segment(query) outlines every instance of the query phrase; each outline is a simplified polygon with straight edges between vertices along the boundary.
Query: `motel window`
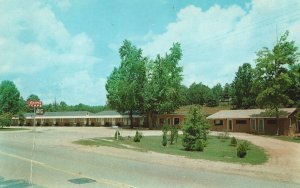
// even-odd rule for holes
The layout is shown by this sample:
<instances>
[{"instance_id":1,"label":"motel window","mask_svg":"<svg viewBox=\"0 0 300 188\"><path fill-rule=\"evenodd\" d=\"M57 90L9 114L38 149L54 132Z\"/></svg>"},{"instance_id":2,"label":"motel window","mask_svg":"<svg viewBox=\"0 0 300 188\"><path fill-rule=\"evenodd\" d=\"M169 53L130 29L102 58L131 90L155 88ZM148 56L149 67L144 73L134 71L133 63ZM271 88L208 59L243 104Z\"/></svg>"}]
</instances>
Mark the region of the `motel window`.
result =
<instances>
[{"instance_id":1,"label":"motel window","mask_svg":"<svg viewBox=\"0 0 300 188\"><path fill-rule=\"evenodd\" d=\"M238 124L242 125L247 124L247 121L245 120L236 120L236 124Z\"/></svg>"},{"instance_id":2,"label":"motel window","mask_svg":"<svg viewBox=\"0 0 300 188\"><path fill-rule=\"evenodd\" d=\"M267 120L267 124L276 124L277 122L277 120L275 119L269 119L271 120Z\"/></svg>"},{"instance_id":3,"label":"motel window","mask_svg":"<svg viewBox=\"0 0 300 188\"><path fill-rule=\"evenodd\" d=\"M180 123L180 119L178 118L174 118L174 125L178 125Z\"/></svg>"},{"instance_id":4,"label":"motel window","mask_svg":"<svg viewBox=\"0 0 300 188\"><path fill-rule=\"evenodd\" d=\"M223 120L215 120L214 122L215 126L222 126L223 124Z\"/></svg>"}]
</instances>

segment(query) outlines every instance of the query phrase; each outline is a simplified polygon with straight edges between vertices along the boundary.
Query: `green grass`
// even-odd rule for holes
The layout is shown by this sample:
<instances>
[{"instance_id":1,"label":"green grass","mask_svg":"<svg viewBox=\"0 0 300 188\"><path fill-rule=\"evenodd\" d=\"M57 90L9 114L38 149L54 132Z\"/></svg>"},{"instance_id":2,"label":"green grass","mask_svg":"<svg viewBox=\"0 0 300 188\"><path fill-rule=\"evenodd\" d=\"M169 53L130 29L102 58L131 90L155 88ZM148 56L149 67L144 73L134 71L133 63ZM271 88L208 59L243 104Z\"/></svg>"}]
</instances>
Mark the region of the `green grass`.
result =
<instances>
[{"instance_id":1,"label":"green grass","mask_svg":"<svg viewBox=\"0 0 300 188\"><path fill-rule=\"evenodd\" d=\"M123 145L128 145L134 147L135 150L142 151L151 151L168 154L175 155L184 156L189 158L198 159L203 159L215 161L219 161L235 163L257 164L261 164L267 161L267 156L264 151L260 147L250 144L250 150L248 150L246 158L238 158L236 155L236 147L229 146L230 142L230 139L219 139L215 136L209 136L208 141L207 147L205 147L204 152L188 151L184 151L182 144L181 137L179 137L177 144L172 145L168 145L165 147L161 145L162 140L162 136L148 136L142 138L140 143L136 143L131 140L133 139L125 139L120 141L116 141L112 138L105 138L113 141L107 141L100 138L90 139L86 140L86 139L75 141L74 143L83 145L92 146L104 146L120 148L125 149L129 148ZM241 140L237 140L238 144L242 142Z\"/></svg>"},{"instance_id":2,"label":"green grass","mask_svg":"<svg viewBox=\"0 0 300 188\"><path fill-rule=\"evenodd\" d=\"M299 137L295 137L283 136L270 136L270 137L284 141L292 142L299 143L300 143L300 138Z\"/></svg>"},{"instance_id":3,"label":"green grass","mask_svg":"<svg viewBox=\"0 0 300 188\"><path fill-rule=\"evenodd\" d=\"M3 127L4 128L0 127L0 131L18 131L23 130L27 130L29 129L21 128L17 128Z\"/></svg>"}]
</instances>

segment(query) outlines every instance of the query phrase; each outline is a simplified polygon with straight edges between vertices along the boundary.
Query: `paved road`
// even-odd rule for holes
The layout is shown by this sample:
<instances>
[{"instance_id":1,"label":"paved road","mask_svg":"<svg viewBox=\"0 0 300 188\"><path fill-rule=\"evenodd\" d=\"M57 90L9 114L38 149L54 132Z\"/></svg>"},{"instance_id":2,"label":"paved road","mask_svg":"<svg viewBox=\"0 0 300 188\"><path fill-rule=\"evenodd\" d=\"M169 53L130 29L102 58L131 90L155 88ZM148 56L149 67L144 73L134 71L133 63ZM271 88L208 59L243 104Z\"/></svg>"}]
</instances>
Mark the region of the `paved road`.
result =
<instances>
[{"instance_id":1,"label":"paved road","mask_svg":"<svg viewBox=\"0 0 300 188\"><path fill-rule=\"evenodd\" d=\"M97 148L99 152L90 151L70 144L71 141L80 138L100 136L110 136L115 131L103 128L95 129L86 128L78 129L77 128L61 129L41 128L36 131L0 132L0 187L25 187L33 185L33 187L273 187L299 187L299 184L288 183L271 180L265 180L251 177L221 173L175 165L163 165L163 160L168 160L168 157L161 157L161 163L155 163L137 160L132 157L122 157L107 155L103 151L101 147ZM151 131L143 133L152 135L161 134L160 131ZM135 131L122 131L129 135L133 135ZM123 153L130 155L135 153L123 151ZM147 155L146 152L141 155ZM31 163L33 167L31 170Z\"/></svg>"}]
</instances>

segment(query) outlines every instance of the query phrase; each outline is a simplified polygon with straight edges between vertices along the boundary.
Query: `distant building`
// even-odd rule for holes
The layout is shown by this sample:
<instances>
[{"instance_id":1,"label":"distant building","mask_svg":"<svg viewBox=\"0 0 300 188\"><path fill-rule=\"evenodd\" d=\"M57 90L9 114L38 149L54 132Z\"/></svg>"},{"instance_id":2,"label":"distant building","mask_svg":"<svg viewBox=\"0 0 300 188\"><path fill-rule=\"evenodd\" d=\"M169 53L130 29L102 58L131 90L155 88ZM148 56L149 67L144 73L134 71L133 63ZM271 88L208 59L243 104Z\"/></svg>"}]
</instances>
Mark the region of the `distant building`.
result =
<instances>
[{"instance_id":1,"label":"distant building","mask_svg":"<svg viewBox=\"0 0 300 188\"><path fill-rule=\"evenodd\" d=\"M207 117L211 125L210 130L217 131L222 131L227 130L231 132L242 132L260 134L271 134L273 135L277 133L277 120L275 116L270 116L266 113L264 109L246 109L244 110L222 110ZM279 135L293 135L296 133L300 132L300 122L296 118L296 114L297 108L283 108L279 111L280 113L278 122L279 128Z\"/></svg>"},{"instance_id":2,"label":"distant building","mask_svg":"<svg viewBox=\"0 0 300 188\"><path fill-rule=\"evenodd\" d=\"M91 113L87 111L68 111L64 112L47 112L42 115L36 115L35 118L37 126L110 126L114 125L123 126L130 126L130 120L129 115L125 114L121 114L115 111L104 111L97 113ZM28 126L33 126L34 119L34 115L35 114L31 113L24 114L25 120L22 124ZM133 115L133 126L143 126L144 122L144 117L137 115ZM12 117L13 125L20 125L21 123L19 117Z\"/></svg>"}]
</instances>

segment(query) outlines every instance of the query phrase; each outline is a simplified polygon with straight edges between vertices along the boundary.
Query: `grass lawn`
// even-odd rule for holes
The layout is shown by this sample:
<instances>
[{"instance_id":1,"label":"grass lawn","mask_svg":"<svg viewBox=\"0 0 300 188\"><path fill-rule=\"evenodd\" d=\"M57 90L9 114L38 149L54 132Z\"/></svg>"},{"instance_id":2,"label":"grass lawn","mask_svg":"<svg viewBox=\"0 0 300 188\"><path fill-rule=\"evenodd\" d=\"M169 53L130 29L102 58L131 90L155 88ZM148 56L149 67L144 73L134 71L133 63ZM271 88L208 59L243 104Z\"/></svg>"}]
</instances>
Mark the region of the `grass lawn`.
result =
<instances>
[{"instance_id":1,"label":"grass lawn","mask_svg":"<svg viewBox=\"0 0 300 188\"><path fill-rule=\"evenodd\" d=\"M172 145L168 145L165 147L161 145L162 140L162 136L146 136L141 139L141 142L137 143L133 142L131 137L131 139L124 138L124 140L118 141L114 140L114 138L102 138L86 139L75 141L74 143L83 145L94 146L104 146L120 148L126 149L130 149L129 146L139 151L151 151L168 154L184 156L189 158L198 159L203 159L215 161L221 161L235 163L261 164L267 161L267 156L264 151L260 147L250 144L250 151L249 149L245 158L238 158L236 155L236 147L229 146L230 142L230 139L219 139L215 136L209 136L208 141L207 147L205 147L204 152L189 151L185 151L182 145L181 136L179 136L177 144ZM238 144L242 142L241 140L238 140Z\"/></svg>"},{"instance_id":2,"label":"grass lawn","mask_svg":"<svg viewBox=\"0 0 300 188\"><path fill-rule=\"evenodd\" d=\"M300 143L300 138L298 137L299 138L294 137L284 136L269 136L272 138L279 139L280 140L287 141L291 142Z\"/></svg>"},{"instance_id":3,"label":"grass lawn","mask_svg":"<svg viewBox=\"0 0 300 188\"><path fill-rule=\"evenodd\" d=\"M5 127L1 128L3 127L0 127L0 131L14 131L25 130L29 130L25 128L17 128Z\"/></svg>"}]
</instances>

